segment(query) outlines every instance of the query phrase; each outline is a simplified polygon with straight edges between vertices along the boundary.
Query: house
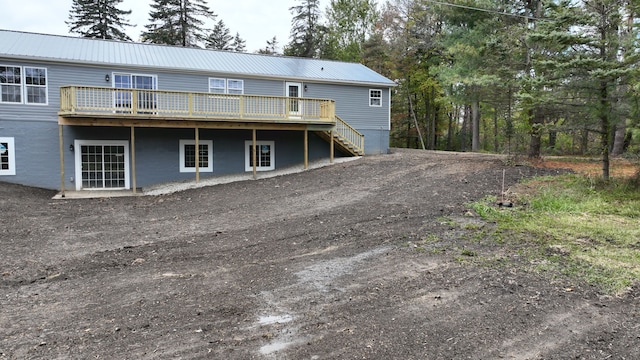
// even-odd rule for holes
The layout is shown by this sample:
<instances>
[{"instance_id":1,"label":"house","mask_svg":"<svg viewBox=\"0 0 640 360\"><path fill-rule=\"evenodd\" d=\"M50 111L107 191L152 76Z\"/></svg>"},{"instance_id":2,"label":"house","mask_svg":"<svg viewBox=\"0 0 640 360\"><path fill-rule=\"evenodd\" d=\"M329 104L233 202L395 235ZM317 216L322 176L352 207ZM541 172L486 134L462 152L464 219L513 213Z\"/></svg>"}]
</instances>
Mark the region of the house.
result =
<instances>
[{"instance_id":1,"label":"house","mask_svg":"<svg viewBox=\"0 0 640 360\"><path fill-rule=\"evenodd\" d=\"M0 30L0 181L60 190L133 189L173 181L236 173L266 171L295 165L306 166L310 160L387 152L389 143L391 90L393 82L360 64L311 59L283 57L50 35Z\"/></svg>"}]
</instances>

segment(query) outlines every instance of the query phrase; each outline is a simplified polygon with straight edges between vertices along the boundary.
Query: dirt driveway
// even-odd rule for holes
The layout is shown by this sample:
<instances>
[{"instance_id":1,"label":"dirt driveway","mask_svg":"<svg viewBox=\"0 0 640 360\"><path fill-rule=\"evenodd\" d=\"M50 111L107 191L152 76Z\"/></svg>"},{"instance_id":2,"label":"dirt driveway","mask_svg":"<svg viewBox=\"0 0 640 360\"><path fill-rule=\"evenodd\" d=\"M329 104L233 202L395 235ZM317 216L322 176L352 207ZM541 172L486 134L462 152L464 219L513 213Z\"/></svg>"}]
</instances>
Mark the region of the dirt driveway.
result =
<instances>
[{"instance_id":1,"label":"dirt driveway","mask_svg":"<svg viewBox=\"0 0 640 360\"><path fill-rule=\"evenodd\" d=\"M504 164L497 156L397 150L392 153L276 178L219 185L160 196L52 201L53 192L0 183L0 359L195 359L640 359L640 327L637 291L620 298L605 297L595 289L561 278L548 279L519 270L517 248L472 236L472 229L488 226L469 213L465 203L500 192ZM553 174L559 170L521 167L506 167L507 185L537 174ZM468 254L503 257L505 266L478 266L464 257Z\"/></svg>"}]
</instances>

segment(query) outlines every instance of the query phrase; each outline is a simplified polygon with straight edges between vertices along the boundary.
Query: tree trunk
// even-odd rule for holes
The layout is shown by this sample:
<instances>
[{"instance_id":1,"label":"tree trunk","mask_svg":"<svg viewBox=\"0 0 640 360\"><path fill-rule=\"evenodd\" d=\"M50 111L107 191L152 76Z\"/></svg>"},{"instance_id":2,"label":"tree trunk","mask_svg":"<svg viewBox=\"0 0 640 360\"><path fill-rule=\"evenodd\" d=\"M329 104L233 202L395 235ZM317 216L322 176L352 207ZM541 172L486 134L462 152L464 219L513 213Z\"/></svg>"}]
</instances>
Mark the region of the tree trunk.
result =
<instances>
[{"instance_id":1,"label":"tree trunk","mask_svg":"<svg viewBox=\"0 0 640 360\"><path fill-rule=\"evenodd\" d=\"M420 142L422 150L426 150L424 142L420 129L415 112L415 108L414 110L412 103L410 95L409 98L409 109L411 114L414 121L414 124L416 128L417 136ZM417 140L416 142L416 149L417 147Z\"/></svg>"},{"instance_id":2,"label":"tree trunk","mask_svg":"<svg viewBox=\"0 0 640 360\"><path fill-rule=\"evenodd\" d=\"M549 130L549 147L550 149L554 149L556 148L557 136L557 131L555 130Z\"/></svg>"},{"instance_id":3,"label":"tree trunk","mask_svg":"<svg viewBox=\"0 0 640 360\"><path fill-rule=\"evenodd\" d=\"M585 129L581 131L581 136L580 151L580 155L584 155L587 153L589 141L589 130Z\"/></svg>"},{"instance_id":4,"label":"tree trunk","mask_svg":"<svg viewBox=\"0 0 640 360\"><path fill-rule=\"evenodd\" d=\"M431 121L431 130L430 134L431 134L429 142L430 144L430 149L436 149L437 143L437 137L436 133L437 129L437 123L439 108L436 104L435 95L436 97L435 89L433 86L431 89L431 98L432 104L434 104L432 112Z\"/></svg>"},{"instance_id":5,"label":"tree trunk","mask_svg":"<svg viewBox=\"0 0 640 360\"><path fill-rule=\"evenodd\" d=\"M469 121L470 115L470 108L468 105L464 105L464 115L463 120L460 137L460 150L464 152L467 150L467 129Z\"/></svg>"},{"instance_id":6,"label":"tree trunk","mask_svg":"<svg viewBox=\"0 0 640 360\"><path fill-rule=\"evenodd\" d=\"M408 119L407 120L406 139L406 148L411 148L410 142L411 138L411 113L410 115L411 107L410 102L410 98L408 95L407 100L407 109L409 109Z\"/></svg>"},{"instance_id":7,"label":"tree trunk","mask_svg":"<svg viewBox=\"0 0 640 360\"><path fill-rule=\"evenodd\" d=\"M610 105L608 97L607 82L605 81L601 81L600 86L600 107L601 137L602 168L602 176L603 180L608 180L610 176L609 142L610 134L610 122L608 110L610 110Z\"/></svg>"},{"instance_id":8,"label":"tree trunk","mask_svg":"<svg viewBox=\"0 0 640 360\"><path fill-rule=\"evenodd\" d=\"M474 99L472 103L471 114L472 119L471 124L472 130L471 128L472 136L472 152L478 152L480 147L480 125L479 100Z\"/></svg>"},{"instance_id":9,"label":"tree trunk","mask_svg":"<svg viewBox=\"0 0 640 360\"><path fill-rule=\"evenodd\" d=\"M432 109L430 105L430 100L428 96L427 96L424 91L422 94L424 99L425 111L425 127L426 149L432 150L431 139L432 138L431 131L430 120L431 122L431 113Z\"/></svg>"},{"instance_id":10,"label":"tree trunk","mask_svg":"<svg viewBox=\"0 0 640 360\"><path fill-rule=\"evenodd\" d=\"M541 137L542 127L543 121L541 116L540 111L535 111L531 119L530 118L531 127L530 140L528 156L530 158L541 158Z\"/></svg>"},{"instance_id":11,"label":"tree trunk","mask_svg":"<svg viewBox=\"0 0 640 360\"><path fill-rule=\"evenodd\" d=\"M448 125L447 138L447 142L446 149L450 151L453 150L453 140L454 130L453 126L454 122L454 118L457 119L457 107L454 106L451 113L450 111L448 114Z\"/></svg>"},{"instance_id":12,"label":"tree trunk","mask_svg":"<svg viewBox=\"0 0 640 360\"><path fill-rule=\"evenodd\" d=\"M625 138L626 132L626 125L624 120L618 124L615 128L613 139L613 144L611 154L611 156L621 156L624 151Z\"/></svg>"},{"instance_id":13,"label":"tree trunk","mask_svg":"<svg viewBox=\"0 0 640 360\"><path fill-rule=\"evenodd\" d=\"M494 153L498 153L498 145L499 147L498 138L498 109L494 108L493 129L493 149Z\"/></svg>"},{"instance_id":14,"label":"tree trunk","mask_svg":"<svg viewBox=\"0 0 640 360\"><path fill-rule=\"evenodd\" d=\"M508 92L508 101L507 116L505 130L505 134L507 138L508 154L511 155L511 142L513 135L514 130L513 126L512 111L512 97L513 95L511 85L509 85Z\"/></svg>"}]
</instances>

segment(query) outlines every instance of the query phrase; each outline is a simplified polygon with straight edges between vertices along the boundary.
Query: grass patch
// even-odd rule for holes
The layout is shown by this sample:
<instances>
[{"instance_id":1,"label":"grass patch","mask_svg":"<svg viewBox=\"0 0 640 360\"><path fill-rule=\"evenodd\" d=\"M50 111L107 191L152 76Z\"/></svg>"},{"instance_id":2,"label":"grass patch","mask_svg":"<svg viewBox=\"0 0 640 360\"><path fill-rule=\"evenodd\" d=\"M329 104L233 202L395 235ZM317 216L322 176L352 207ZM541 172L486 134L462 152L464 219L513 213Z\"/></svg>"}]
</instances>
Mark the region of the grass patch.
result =
<instances>
[{"instance_id":1,"label":"grass patch","mask_svg":"<svg viewBox=\"0 0 640 360\"><path fill-rule=\"evenodd\" d=\"M640 280L640 191L625 180L595 181L591 178L578 175L537 178L526 185L528 191L520 194L515 190L514 208L497 208L495 198L487 198L470 206L486 220L497 223L493 236L505 245L515 241L519 245L526 244L528 250L526 256L535 271L554 271L571 276L595 285L609 293L620 294Z\"/></svg>"}]
</instances>

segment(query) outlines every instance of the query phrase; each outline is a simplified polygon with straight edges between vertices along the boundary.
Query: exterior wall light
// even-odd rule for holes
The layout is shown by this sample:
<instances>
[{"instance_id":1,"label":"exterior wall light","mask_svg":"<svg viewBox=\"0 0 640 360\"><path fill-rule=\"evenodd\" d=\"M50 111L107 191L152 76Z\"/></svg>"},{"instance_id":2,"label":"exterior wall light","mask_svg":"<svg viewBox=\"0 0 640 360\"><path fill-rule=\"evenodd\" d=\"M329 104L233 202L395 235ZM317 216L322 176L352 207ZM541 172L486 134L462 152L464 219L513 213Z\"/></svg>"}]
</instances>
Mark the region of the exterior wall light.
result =
<instances>
[{"instance_id":1,"label":"exterior wall light","mask_svg":"<svg viewBox=\"0 0 640 360\"><path fill-rule=\"evenodd\" d=\"M73 152L74 150L74 145L72 144L70 144L69 149L69 151Z\"/></svg>"},{"instance_id":2,"label":"exterior wall light","mask_svg":"<svg viewBox=\"0 0 640 360\"><path fill-rule=\"evenodd\" d=\"M308 89L308 87L305 83L304 88L305 93Z\"/></svg>"},{"instance_id":3,"label":"exterior wall light","mask_svg":"<svg viewBox=\"0 0 640 360\"><path fill-rule=\"evenodd\" d=\"M105 76L105 81L108 82L110 81L110 76L111 75L107 74Z\"/></svg>"}]
</instances>

